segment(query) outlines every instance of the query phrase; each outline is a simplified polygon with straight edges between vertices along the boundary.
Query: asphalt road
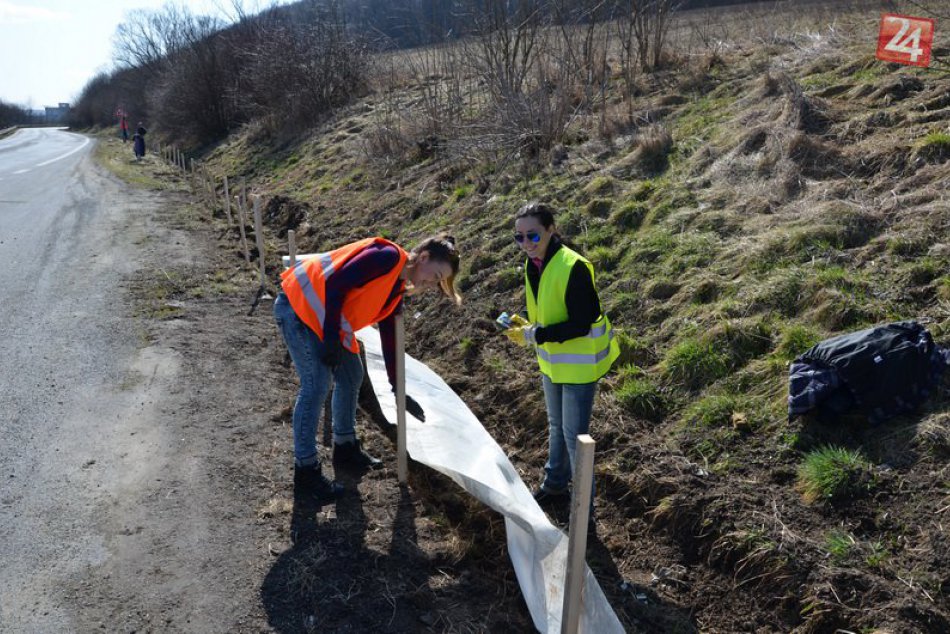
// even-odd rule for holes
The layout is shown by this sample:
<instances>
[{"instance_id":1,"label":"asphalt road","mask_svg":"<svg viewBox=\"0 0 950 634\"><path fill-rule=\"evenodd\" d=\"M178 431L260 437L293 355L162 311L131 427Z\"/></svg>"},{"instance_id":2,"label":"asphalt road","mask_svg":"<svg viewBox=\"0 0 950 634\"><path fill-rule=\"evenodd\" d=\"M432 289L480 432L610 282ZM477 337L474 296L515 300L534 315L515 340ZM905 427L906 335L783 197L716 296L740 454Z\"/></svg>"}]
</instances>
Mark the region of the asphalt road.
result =
<instances>
[{"instance_id":1,"label":"asphalt road","mask_svg":"<svg viewBox=\"0 0 950 634\"><path fill-rule=\"evenodd\" d=\"M132 191L93 165L93 142L80 135L52 129L25 129L0 142L0 518L0 632L84 632L96 626L112 631L136 629L151 618L135 611L149 606L144 594L157 585L153 570L169 564L165 551L182 548L162 540L184 524L174 513L150 519L145 498L158 499L162 478L156 471L167 467L174 448L167 426L158 423L158 404L166 399L179 364L171 352L149 347L121 299L121 284L136 268L134 242L143 240L135 219L150 195ZM188 605L169 590L168 601ZM186 577L194 572L178 566Z\"/></svg>"}]
</instances>

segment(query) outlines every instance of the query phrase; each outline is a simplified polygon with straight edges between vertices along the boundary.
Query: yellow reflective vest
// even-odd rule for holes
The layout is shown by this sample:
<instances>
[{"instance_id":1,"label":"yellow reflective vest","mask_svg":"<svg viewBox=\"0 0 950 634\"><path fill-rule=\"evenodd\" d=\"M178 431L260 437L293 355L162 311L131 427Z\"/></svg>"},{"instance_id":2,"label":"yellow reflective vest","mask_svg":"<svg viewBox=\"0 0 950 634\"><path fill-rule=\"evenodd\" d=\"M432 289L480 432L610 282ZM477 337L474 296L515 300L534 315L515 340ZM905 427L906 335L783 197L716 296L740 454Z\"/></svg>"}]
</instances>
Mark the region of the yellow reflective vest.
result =
<instances>
[{"instance_id":1,"label":"yellow reflective vest","mask_svg":"<svg viewBox=\"0 0 950 634\"><path fill-rule=\"evenodd\" d=\"M555 383L582 384L595 382L605 375L619 355L619 347L606 314L602 312L587 334L561 343L547 342L536 346L540 370ZM538 285L538 297L536 298L525 271L527 309L529 321L544 326L561 323L569 319L565 298L570 273L576 262L583 262L589 270L593 281L594 273L592 264L581 255L562 245L554 254L544 267Z\"/></svg>"}]
</instances>

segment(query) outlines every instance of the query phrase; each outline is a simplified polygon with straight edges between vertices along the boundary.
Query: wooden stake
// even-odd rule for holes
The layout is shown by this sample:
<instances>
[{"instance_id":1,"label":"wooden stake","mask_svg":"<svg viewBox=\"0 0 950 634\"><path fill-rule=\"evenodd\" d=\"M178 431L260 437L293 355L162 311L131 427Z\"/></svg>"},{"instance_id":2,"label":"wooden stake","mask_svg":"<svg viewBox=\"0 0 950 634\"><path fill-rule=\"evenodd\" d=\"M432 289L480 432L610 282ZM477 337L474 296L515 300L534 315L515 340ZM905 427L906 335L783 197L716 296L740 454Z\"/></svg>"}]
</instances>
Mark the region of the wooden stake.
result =
<instances>
[{"instance_id":1,"label":"wooden stake","mask_svg":"<svg viewBox=\"0 0 950 634\"><path fill-rule=\"evenodd\" d=\"M406 485L408 472L406 428L406 388L405 365L405 329L403 316L400 312L394 316L395 324L396 401L397 411L397 478L400 485Z\"/></svg>"},{"instance_id":2,"label":"wooden stake","mask_svg":"<svg viewBox=\"0 0 950 634\"><path fill-rule=\"evenodd\" d=\"M243 202L239 196L235 196L236 205L238 214L238 224L240 231L240 235L244 256L247 264L250 265L250 260L248 244L247 242L245 229L246 221L246 211Z\"/></svg>"},{"instance_id":3,"label":"wooden stake","mask_svg":"<svg viewBox=\"0 0 950 634\"><path fill-rule=\"evenodd\" d=\"M577 634L581 611L582 593L585 583L585 562L588 522L590 510L595 441L588 435L583 433L577 437L577 443L570 520L568 555L561 626L561 634Z\"/></svg>"},{"instance_id":4,"label":"wooden stake","mask_svg":"<svg viewBox=\"0 0 950 634\"><path fill-rule=\"evenodd\" d=\"M229 230L232 225L231 204L229 192L229 187L228 178L226 174L223 178L223 190L224 204Z\"/></svg>"},{"instance_id":5,"label":"wooden stake","mask_svg":"<svg viewBox=\"0 0 950 634\"><path fill-rule=\"evenodd\" d=\"M297 249L295 235L295 230L288 230L287 238L288 238L289 266L288 268L293 268L296 264L296 255Z\"/></svg>"},{"instance_id":6,"label":"wooden stake","mask_svg":"<svg viewBox=\"0 0 950 634\"><path fill-rule=\"evenodd\" d=\"M264 244L262 228L262 223L260 205L260 196L258 195L253 197L253 211L254 217L255 235L259 258L260 278L261 287L264 288L266 280Z\"/></svg>"},{"instance_id":7,"label":"wooden stake","mask_svg":"<svg viewBox=\"0 0 950 634\"><path fill-rule=\"evenodd\" d=\"M193 192L197 195L198 191L196 181L196 177L195 162L194 158L190 158L190 179L191 185Z\"/></svg>"},{"instance_id":8,"label":"wooden stake","mask_svg":"<svg viewBox=\"0 0 950 634\"><path fill-rule=\"evenodd\" d=\"M212 210L212 218L217 207L217 200L216 185L214 177L206 170L206 175L207 175L210 199L210 202Z\"/></svg>"}]
</instances>

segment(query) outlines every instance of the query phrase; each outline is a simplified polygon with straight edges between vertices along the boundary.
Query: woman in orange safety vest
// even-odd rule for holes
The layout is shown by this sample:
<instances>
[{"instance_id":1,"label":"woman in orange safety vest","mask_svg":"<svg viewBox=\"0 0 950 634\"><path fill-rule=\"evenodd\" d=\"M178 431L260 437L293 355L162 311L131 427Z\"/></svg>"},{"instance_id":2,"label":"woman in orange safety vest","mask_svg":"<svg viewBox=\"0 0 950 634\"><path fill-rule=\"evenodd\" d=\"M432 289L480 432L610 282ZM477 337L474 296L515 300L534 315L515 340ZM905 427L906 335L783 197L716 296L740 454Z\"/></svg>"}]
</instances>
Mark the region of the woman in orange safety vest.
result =
<instances>
[{"instance_id":1,"label":"woman in orange safety vest","mask_svg":"<svg viewBox=\"0 0 950 634\"><path fill-rule=\"evenodd\" d=\"M316 445L316 427L332 380L335 384L332 401L333 454L334 467L360 471L381 466L381 461L362 450L354 428L358 394L364 375L355 333L365 326L379 324L385 363L391 384L395 384L395 343L394 315L401 311L404 296L438 288L458 305L461 300L453 285L459 266L459 255L452 236L441 235L426 239L410 252L390 241L379 237L361 240L299 262L282 274L282 291L275 302L274 314L300 379L300 389L294 406L293 419L295 465L295 494L310 497L320 503L332 501L342 492L342 486L327 479L321 472ZM417 402L407 396L407 411L421 420L425 415Z\"/></svg>"}]
</instances>

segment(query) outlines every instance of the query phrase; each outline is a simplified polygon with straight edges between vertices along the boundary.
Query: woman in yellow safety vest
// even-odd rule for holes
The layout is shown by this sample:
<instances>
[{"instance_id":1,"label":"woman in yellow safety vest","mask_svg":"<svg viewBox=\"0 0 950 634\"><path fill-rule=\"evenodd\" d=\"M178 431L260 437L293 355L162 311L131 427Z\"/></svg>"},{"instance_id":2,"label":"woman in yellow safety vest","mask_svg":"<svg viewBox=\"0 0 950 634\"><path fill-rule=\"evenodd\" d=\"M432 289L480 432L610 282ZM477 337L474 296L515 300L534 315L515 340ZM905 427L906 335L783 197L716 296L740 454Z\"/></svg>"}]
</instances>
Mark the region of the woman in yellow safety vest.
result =
<instances>
[{"instance_id":1,"label":"woman in yellow safety vest","mask_svg":"<svg viewBox=\"0 0 950 634\"><path fill-rule=\"evenodd\" d=\"M574 466L577 436L588 432L597 383L608 371L620 352L609 321L603 312L595 286L593 266L587 259L563 244L556 229L553 210L543 203L531 202L520 209L516 217L514 238L527 256L524 266L528 320L516 316L513 326L504 332L513 342L533 347L538 358L549 423L549 454L543 482L533 495L542 504L567 501Z\"/></svg>"},{"instance_id":2,"label":"woman in yellow safety vest","mask_svg":"<svg viewBox=\"0 0 950 634\"><path fill-rule=\"evenodd\" d=\"M395 385L395 338L394 315L402 310L403 296L438 288L456 303L462 301L453 286L459 267L459 256L453 237L441 235L424 240L409 253L393 242L378 237L361 240L317 256L304 259L282 273L282 291L275 302L274 314L300 379L300 387L293 413L295 467L294 476L295 495L309 497L319 503L333 501L343 490L339 484L330 481L321 473L316 444L316 428L331 382L335 383L332 401L333 467L360 471L381 466L381 461L365 452L357 439L354 426L359 389L363 378L363 369L355 333L363 327L378 323L385 362L391 385ZM422 421L425 415L417 402L407 396L407 411Z\"/></svg>"}]
</instances>

